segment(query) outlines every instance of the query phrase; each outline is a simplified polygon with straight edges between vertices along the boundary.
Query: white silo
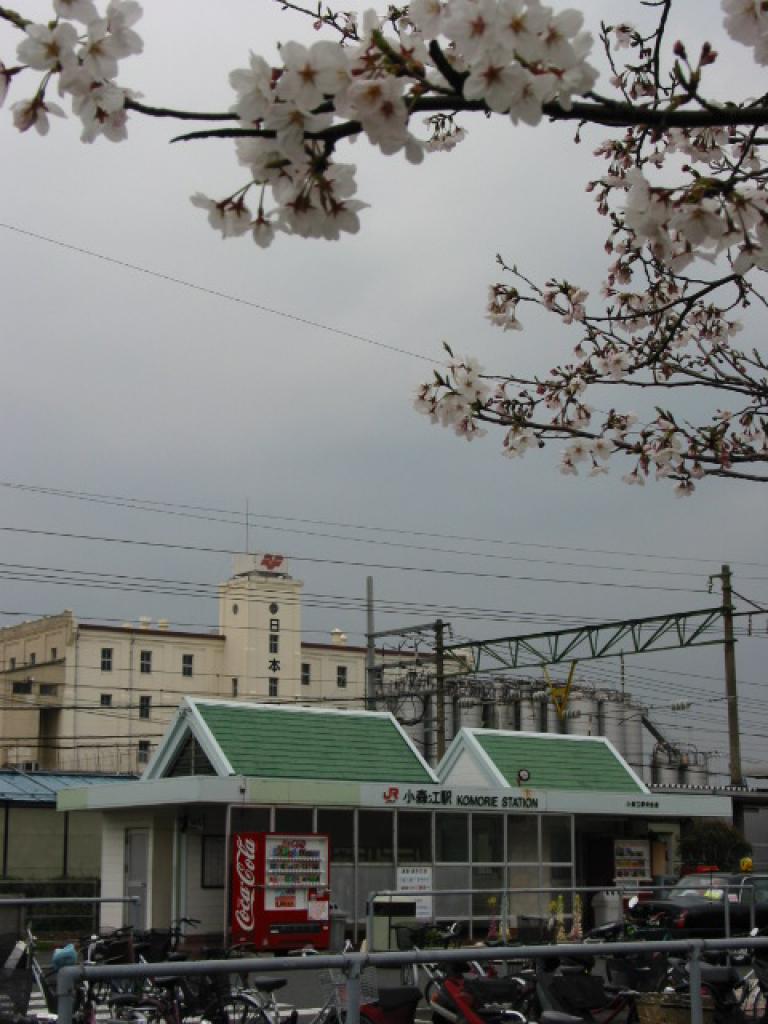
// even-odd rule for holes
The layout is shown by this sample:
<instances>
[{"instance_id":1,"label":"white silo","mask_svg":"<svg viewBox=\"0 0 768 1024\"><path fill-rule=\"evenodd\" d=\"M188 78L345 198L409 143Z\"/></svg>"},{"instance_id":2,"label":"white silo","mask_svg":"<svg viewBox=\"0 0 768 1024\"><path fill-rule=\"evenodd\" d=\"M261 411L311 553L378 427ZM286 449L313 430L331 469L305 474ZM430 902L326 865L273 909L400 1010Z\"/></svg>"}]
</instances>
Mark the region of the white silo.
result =
<instances>
[{"instance_id":1,"label":"white silo","mask_svg":"<svg viewBox=\"0 0 768 1024\"><path fill-rule=\"evenodd\" d=\"M458 713L458 720L456 723L456 729L465 728L483 728L483 704L480 694L472 696L464 696L460 697L454 706L454 714Z\"/></svg>"},{"instance_id":2,"label":"white silo","mask_svg":"<svg viewBox=\"0 0 768 1024\"><path fill-rule=\"evenodd\" d=\"M500 702L497 707L497 716L499 723L499 728L510 731L518 731L521 727L521 700L519 694L508 692Z\"/></svg>"},{"instance_id":3,"label":"white silo","mask_svg":"<svg viewBox=\"0 0 768 1024\"><path fill-rule=\"evenodd\" d=\"M597 695L600 714L600 733L608 739L616 749L623 755L625 747L625 727L626 709L622 696L614 691L600 691Z\"/></svg>"},{"instance_id":4,"label":"white silo","mask_svg":"<svg viewBox=\"0 0 768 1024\"><path fill-rule=\"evenodd\" d=\"M706 787L709 785L709 774L708 755L695 749L686 752L684 760L683 773L683 779L689 786Z\"/></svg>"},{"instance_id":5,"label":"white silo","mask_svg":"<svg viewBox=\"0 0 768 1024\"><path fill-rule=\"evenodd\" d=\"M585 689L580 689L571 691L566 710L566 731L570 734L576 735L595 736L599 735L599 708L593 692Z\"/></svg>"},{"instance_id":6,"label":"white silo","mask_svg":"<svg viewBox=\"0 0 768 1024\"><path fill-rule=\"evenodd\" d=\"M520 707L521 731L528 732L536 732L540 731L539 720L539 701L535 699L534 693L530 688L522 692L520 699Z\"/></svg>"},{"instance_id":7,"label":"white silo","mask_svg":"<svg viewBox=\"0 0 768 1024\"><path fill-rule=\"evenodd\" d=\"M642 718L646 709L628 699L626 703L626 715L624 724L625 736L625 748L623 752L625 759L641 779L649 774L650 764L646 770L643 756L644 750L643 735L644 729Z\"/></svg>"},{"instance_id":8,"label":"white silo","mask_svg":"<svg viewBox=\"0 0 768 1024\"><path fill-rule=\"evenodd\" d=\"M675 748L658 745L653 753L653 781L658 785L679 785L681 780L681 767L680 752Z\"/></svg>"}]
</instances>

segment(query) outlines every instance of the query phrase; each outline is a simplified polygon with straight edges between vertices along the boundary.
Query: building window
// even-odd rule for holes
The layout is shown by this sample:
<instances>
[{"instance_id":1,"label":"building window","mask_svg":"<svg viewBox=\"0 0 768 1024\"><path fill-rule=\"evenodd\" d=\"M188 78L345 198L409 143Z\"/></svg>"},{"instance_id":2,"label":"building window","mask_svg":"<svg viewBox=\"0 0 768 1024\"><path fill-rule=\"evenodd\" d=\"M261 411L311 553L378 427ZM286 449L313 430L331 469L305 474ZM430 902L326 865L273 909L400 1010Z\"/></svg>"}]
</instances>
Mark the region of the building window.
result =
<instances>
[{"instance_id":1,"label":"building window","mask_svg":"<svg viewBox=\"0 0 768 1024\"><path fill-rule=\"evenodd\" d=\"M113 665L113 648L101 648L101 672L111 672Z\"/></svg>"},{"instance_id":2,"label":"building window","mask_svg":"<svg viewBox=\"0 0 768 1024\"><path fill-rule=\"evenodd\" d=\"M106 693L102 693L100 696L100 707L112 707L112 694Z\"/></svg>"},{"instance_id":3,"label":"building window","mask_svg":"<svg viewBox=\"0 0 768 1024\"><path fill-rule=\"evenodd\" d=\"M337 687L346 689L348 680L348 667L341 665L337 667Z\"/></svg>"},{"instance_id":4,"label":"building window","mask_svg":"<svg viewBox=\"0 0 768 1024\"><path fill-rule=\"evenodd\" d=\"M53 683L41 683L39 687L40 696L56 696L58 692L58 685Z\"/></svg>"},{"instance_id":5,"label":"building window","mask_svg":"<svg viewBox=\"0 0 768 1024\"><path fill-rule=\"evenodd\" d=\"M308 663L302 663L301 668L301 684L306 686L311 684L311 665Z\"/></svg>"},{"instance_id":6,"label":"building window","mask_svg":"<svg viewBox=\"0 0 768 1024\"><path fill-rule=\"evenodd\" d=\"M137 760L138 764L147 764L149 760L150 744L148 740L140 740L138 743L138 749Z\"/></svg>"},{"instance_id":7,"label":"building window","mask_svg":"<svg viewBox=\"0 0 768 1024\"><path fill-rule=\"evenodd\" d=\"M142 695L139 699L139 718L144 719L149 719L151 711L151 696L147 695Z\"/></svg>"},{"instance_id":8,"label":"building window","mask_svg":"<svg viewBox=\"0 0 768 1024\"><path fill-rule=\"evenodd\" d=\"M239 611L239 607L237 603L232 604L232 611L233 615L237 615Z\"/></svg>"},{"instance_id":9,"label":"building window","mask_svg":"<svg viewBox=\"0 0 768 1024\"><path fill-rule=\"evenodd\" d=\"M276 615L279 610L278 604L274 602L270 604L269 609L271 615Z\"/></svg>"},{"instance_id":10,"label":"building window","mask_svg":"<svg viewBox=\"0 0 768 1024\"><path fill-rule=\"evenodd\" d=\"M26 680L24 681L17 681L12 683L12 694L31 694L32 690L32 684L30 680Z\"/></svg>"},{"instance_id":11,"label":"building window","mask_svg":"<svg viewBox=\"0 0 768 1024\"><path fill-rule=\"evenodd\" d=\"M269 635L269 654L275 654L279 652L279 636L273 633Z\"/></svg>"},{"instance_id":12,"label":"building window","mask_svg":"<svg viewBox=\"0 0 768 1024\"><path fill-rule=\"evenodd\" d=\"M16 666L17 662L16 657L11 657L10 660L10 670L12 671L16 669Z\"/></svg>"},{"instance_id":13,"label":"building window","mask_svg":"<svg viewBox=\"0 0 768 1024\"><path fill-rule=\"evenodd\" d=\"M227 859L226 854L226 842L224 836L204 835L202 839L201 878L201 888L206 889L214 888L219 889L224 889L226 882Z\"/></svg>"},{"instance_id":14,"label":"building window","mask_svg":"<svg viewBox=\"0 0 768 1024\"><path fill-rule=\"evenodd\" d=\"M140 653L140 674L150 674L152 671L152 652L147 650L142 650Z\"/></svg>"},{"instance_id":15,"label":"building window","mask_svg":"<svg viewBox=\"0 0 768 1024\"><path fill-rule=\"evenodd\" d=\"M33 667L36 663L36 654L33 652L29 654L29 665Z\"/></svg>"},{"instance_id":16,"label":"building window","mask_svg":"<svg viewBox=\"0 0 768 1024\"><path fill-rule=\"evenodd\" d=\"M270 620L270 631L275 633L279 632L280 626L279 619L274 618Z\"/></svg>"},{"instance_id":17,"label":"building window","mask_svg":"<svg viewBox=\"0 0 768 1024\"><path fill-rule=\"evenodd\" d=\"M278 691L279 683L278 679L274 677L270 677L268 681L268 688L269 686L268 695L271 697L278 697Z\"/></svg>"},{"instance_id":18,"label":"building window","mask_svg":"<svg viewBox=\"0 0 768 1024\"><path fill-rule=\"evenodd\" d=\"M182 676L187 677L193 677L193 670L194 656L191 654L182 654Z\"/></svg>"},{"instance_id":19,"label":"building window","mask_svg":"<svg viewBox=\"0 0 768 1024\"><path fill-rule=\"evenodd\" d=\"M57 648L52 646L50 654L50 660L53 661L57 660L58 654Z\"/></svg>"},{"instance_id":20,"label":"building window","mask_svg":"<svg viewBox=\"0 0 768 1024\"><path fill-rule=\"evenodd\" d=\"M232 687L232 698L238 698L239 681L237 677L233 677L231 681Z\"/></svg>"}]
</instances>

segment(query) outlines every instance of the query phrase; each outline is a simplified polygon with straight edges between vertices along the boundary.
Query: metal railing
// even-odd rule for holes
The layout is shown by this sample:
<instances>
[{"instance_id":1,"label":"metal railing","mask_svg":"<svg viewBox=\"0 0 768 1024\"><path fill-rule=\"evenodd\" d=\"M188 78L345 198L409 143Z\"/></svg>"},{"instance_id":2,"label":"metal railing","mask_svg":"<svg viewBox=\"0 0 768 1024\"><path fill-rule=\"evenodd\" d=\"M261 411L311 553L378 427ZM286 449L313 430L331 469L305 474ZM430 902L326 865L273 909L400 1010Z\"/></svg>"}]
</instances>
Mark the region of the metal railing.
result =
<instances>
[{"instance_id":1,"label":"metal railing","mask_svg":"<svg viewBox=\"0 0 768 1024\"><path fill-rule=\"evenodd\" d=\"M216 960L104 966L76 965L61 968L57 974L58 1024L73 1024L78 987L84 982L158 977L165 974L184 977L202 975L285 972L334 968L345 972L347 979L347 1007L346 1024L360 1024L361 971L366 967L397 967L402 965L435 962L437 950L378 953L353 953L299 957L238 958L235 966L232 960ZM447 963L471 960L482 962L527 959L546 959L566 955L570 957L644 953L662 951L668 954L687 956L689 967L689 989L692 1024L703 1024L701 957L708 950L729 950L747 948L768 951L768 938L749 937L745 939L727 939L553 944L542 946L520 946L439 950L439 961Z\"/></svg>"},{"instance_id":2,"label":"metal railing","mask_svg":"<svg viewBox=\"0 0 768 1024\"><path fill-rule=\"evenodd\" d=\"M620 900L619 919L624 916L623 900L645 893L667 893L673 886L634 885L630 886L561 886L525 887L494 889L471 889L377 890L370 893L366 905L366 937L368 948L373 949L374 913L375 901L379 899L390 899L394 917L398 916L396 903L392 902L393 898L416 903L419 896L443 897L484 895L488 897L501 897L498 917L501 934L509 933L509 897L516 895L546 895L550 897L562 895L617 893ZM749 910L749 931L756 925L756 906L754 885L712 884L711 889L725 890L725 898L721 901L713 899L712 903L723 907L724 938L730 938L732 934L731 920L732 906L737 905L747 906ZM732 903L728 897L732 890L749 892L748 901ZM471 923L475 916L472 912L469 917ZM572 917L572 912L567 912L565 917Z\"/></svg>"}]
</instances>

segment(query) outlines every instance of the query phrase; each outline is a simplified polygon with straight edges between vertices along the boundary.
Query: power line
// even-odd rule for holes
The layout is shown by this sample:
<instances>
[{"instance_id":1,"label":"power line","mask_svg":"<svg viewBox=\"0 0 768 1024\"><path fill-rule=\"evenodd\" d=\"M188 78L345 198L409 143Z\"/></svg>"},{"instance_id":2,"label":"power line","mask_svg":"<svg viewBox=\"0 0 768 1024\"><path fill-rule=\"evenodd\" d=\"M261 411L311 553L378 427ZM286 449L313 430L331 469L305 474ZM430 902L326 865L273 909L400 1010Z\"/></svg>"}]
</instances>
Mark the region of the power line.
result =
<instances>
[{"instance_id":1,"label":"power line","mask_svg":"<svg viewBox=\"0 0 768 1024\"><path fill-rule=\"evenodd\" d=\"M246 522L263 526L259 521L264 519L301 524L425 538L512 547L528 547L536 549L648 559L662 559L666 562L693 562L705 565L720 564L723 560L678 555L547 544L524 541L462 535L364 524L302 518L278 514L254 513L214 507L92 492L62 489L9 481L0 481L2 487L44 495L122 507L134 510L198 519L243 527ZM729 564L768 568L768 563L742 562L731 560ZM461 551L452 553L474 555L478 553ZM360 540L360 538L331 538L345 540ZM230 519L219 519L219 515L230 516ZM422 548L429 551L441 549ZM215 513L210 515L196 513Z\"/></svg>"},{"instance_id":2,"label":"power line","mask_svg":"<svg viewBox=\"0 0 768 1024\"><path fill-rule=\"evenodd\" d=\"M606 581L592 581L477 572L466 570L437 568L367 562L344 559L322 558L289 554L287 558L297 562L337 565L358 568L422 573L426 574L526 582L553 583L560 585L589 586L636 590L661 591L681 593L706 593L706 588L680 587L622 583ZM203 553L224 554L232 556L243 552L235 549L125 538L6 526L0 526L2 532L106 543Z\"/></svg>"},{"instance_id":3,"label":"power line","mask_svg":"<svg viewBox=\"0 0 768 1024\"><path fill-rule=\"evenodd\" d=\"M351 340L360 342L393 353L433 364L442 360L429 357L355 333L338 328L292 313L259 303L203 285L189 281L136 264L100 253L12 225L0 222L0 228L30 238L116 266L182 287L308 326Z\"/></svg>"}]
</instances>

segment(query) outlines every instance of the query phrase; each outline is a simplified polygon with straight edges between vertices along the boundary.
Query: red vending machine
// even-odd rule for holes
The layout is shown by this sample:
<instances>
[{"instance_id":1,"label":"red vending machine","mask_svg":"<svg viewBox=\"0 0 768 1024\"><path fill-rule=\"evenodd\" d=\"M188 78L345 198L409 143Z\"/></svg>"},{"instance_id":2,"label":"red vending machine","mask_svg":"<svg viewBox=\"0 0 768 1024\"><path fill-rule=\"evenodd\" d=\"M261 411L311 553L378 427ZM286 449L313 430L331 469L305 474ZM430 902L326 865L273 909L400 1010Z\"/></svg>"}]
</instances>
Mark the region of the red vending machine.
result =
<instances>
[{"instance_id":1,"label":"red vending machine","mask_svg":"<svg viewBox=\"0 0 768 1024\"><path fill-rule=\"evenodd\" d=\"M326 835L239 832L232 835L231 908L231 943L250 942L260 949L283 951L310 945L317 949L327 949L329 942L329 843Z\"/></svg>"}]
</instances>

